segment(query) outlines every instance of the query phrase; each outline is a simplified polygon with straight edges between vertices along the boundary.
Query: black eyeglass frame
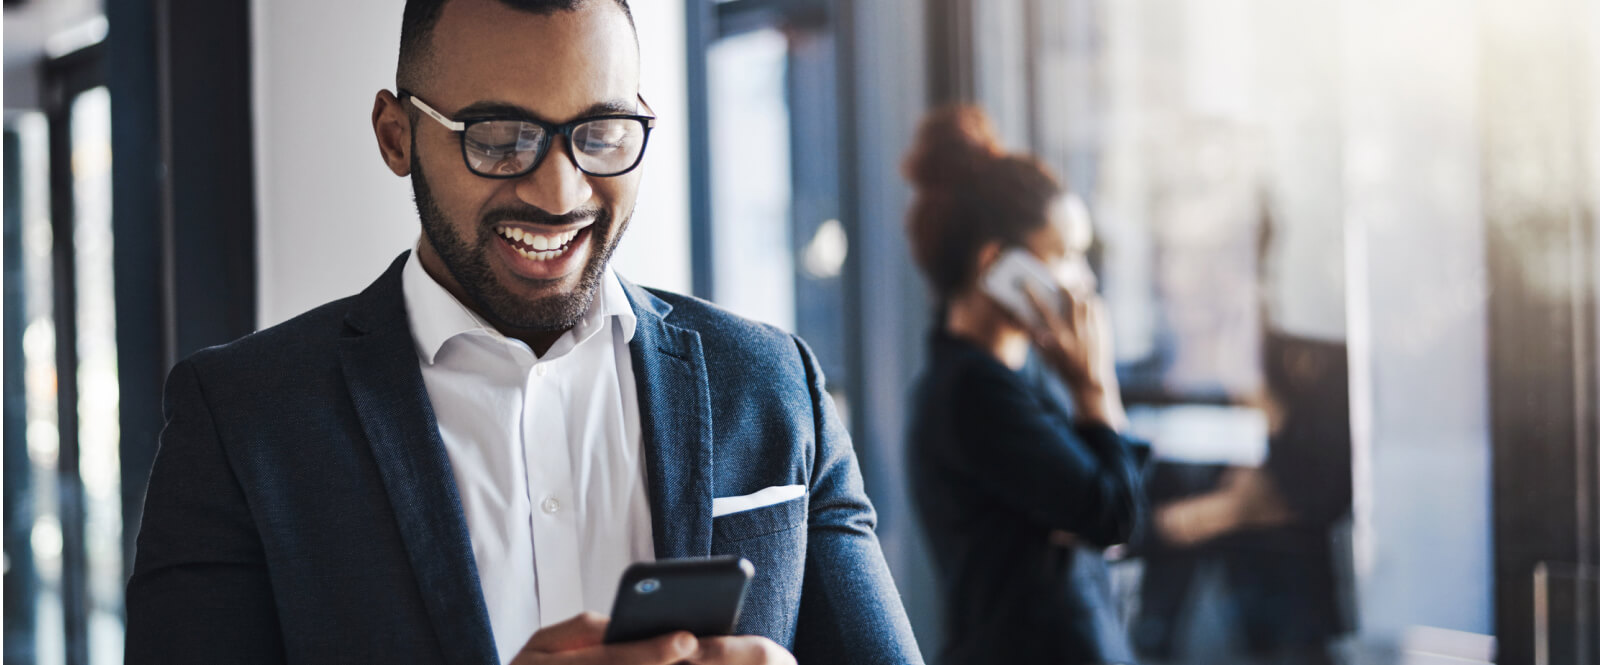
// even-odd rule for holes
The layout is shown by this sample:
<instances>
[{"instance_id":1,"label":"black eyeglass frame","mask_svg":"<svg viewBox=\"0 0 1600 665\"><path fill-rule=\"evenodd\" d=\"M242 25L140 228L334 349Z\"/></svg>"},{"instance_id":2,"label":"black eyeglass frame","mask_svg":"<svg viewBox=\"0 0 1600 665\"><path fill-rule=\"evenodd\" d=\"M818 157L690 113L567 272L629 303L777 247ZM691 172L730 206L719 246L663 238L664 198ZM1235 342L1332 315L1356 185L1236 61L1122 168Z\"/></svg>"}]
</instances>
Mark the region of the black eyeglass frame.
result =
<instances>
[{"instance_id":1,"label":"black eyeglass frame","mask_svg":"<svg viewBox=\"0 0 1600 665\"><path fill-rule=\"evenodd\" d=\"M421 111L438 122L448 130L457 134L462 160L468 171L478 176L493 179L509 179L522 177L536 170L542 163L554 143L553 136L560 136L565 143L569 160L580 172L593 177L620 177L636 169L642 162L656 118L652 115L606 114L582 117L559 125L520 115L500 115L477 117L462 121L455 120L436 110L415 94L403 89L398 89L401 99L408 99ZM541 127L545 131L547 138L528 167L515 173L505 174L487 174L474 169L467 153L466 138L467 130L473 125L493 121L512 121L528 123ZM631 165L617 173L603 174L590 171L579 164L572 142L572 133L577 126L600 120L628 120L639 121L645 128L638 154ZM639 101L649 111L649 104L640 96Z\"/></svg>"}]
</instances>

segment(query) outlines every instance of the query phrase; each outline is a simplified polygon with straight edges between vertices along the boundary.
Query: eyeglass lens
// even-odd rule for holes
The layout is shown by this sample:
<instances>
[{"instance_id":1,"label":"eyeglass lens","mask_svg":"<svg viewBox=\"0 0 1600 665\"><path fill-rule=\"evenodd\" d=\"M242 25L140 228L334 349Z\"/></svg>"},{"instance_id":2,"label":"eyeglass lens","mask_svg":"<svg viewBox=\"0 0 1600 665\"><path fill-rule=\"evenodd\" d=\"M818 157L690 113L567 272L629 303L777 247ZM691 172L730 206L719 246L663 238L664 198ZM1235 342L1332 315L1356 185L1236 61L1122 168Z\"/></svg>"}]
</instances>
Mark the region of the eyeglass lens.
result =
<instances>
[{"instance_id":1,"label":"eyeglass lens","mask_svg":"<svg viewBox=\"0 0 1600 665\"><path fill-rule=\"evenodd\" d=\"M487 175L514 175L528 170L548 140L545 130L537 125L515 121L488 121L471 124L467 129L463 138L468 165L475 172Z\"/></svg>"},{"instance_id":2,"label":"eyeglass lens","mask_svg":"<svg viewBox=\"0 0 1600 665\"><path fill-rule=\"evenodd\" d=\"M537 124L514 120L492 120L470 124L462 140L468 165L474 172L491 176L509 176L522 174L532 169L552 138L551 134ZM627 171L637 163L645 142L645 124L637 119L603 118L581 123L573 128L571 145L575 162L584 171L597 176L615 175Z\"/></svg>"}]
</instances>

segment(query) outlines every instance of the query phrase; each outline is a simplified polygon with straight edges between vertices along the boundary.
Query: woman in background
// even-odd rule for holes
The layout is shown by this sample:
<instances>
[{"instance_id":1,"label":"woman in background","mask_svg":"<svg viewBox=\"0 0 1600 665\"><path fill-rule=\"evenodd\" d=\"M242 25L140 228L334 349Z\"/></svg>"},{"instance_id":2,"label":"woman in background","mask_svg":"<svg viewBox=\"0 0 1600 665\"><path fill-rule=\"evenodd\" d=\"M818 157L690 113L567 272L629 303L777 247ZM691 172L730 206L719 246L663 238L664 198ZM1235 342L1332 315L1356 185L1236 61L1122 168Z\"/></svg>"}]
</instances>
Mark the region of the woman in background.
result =
<instances>
[{"instance_id":1,"label":"woman in background","mask_svg":"<svg viewBox=\"0 0 1600 665\"><path fill-rule=\"evenodd\" d=\"M932 549L945 602L945 643L941 663L1132 663L1133 658L1113 603L1103 549L1130 538L1143 512L1137 447L1118 433L1126 421L1113 368L1108 325L1083 256L1090 237L1088 218L1038 160L1002 152L986 116L972 107L938 110L925 119L903 169L918 191L906 224L913 256L937 299L939 313L931 336L929 364L918 381L908 445L913 496ZM1042 323L1031 326L981 288L984 273L1009 249L1024 249L1058 276L1061 287L1045 293L1029 292ZM1059 299L1062 313L1055 314L1047 299Z\"/></svg>"}]
</instances>

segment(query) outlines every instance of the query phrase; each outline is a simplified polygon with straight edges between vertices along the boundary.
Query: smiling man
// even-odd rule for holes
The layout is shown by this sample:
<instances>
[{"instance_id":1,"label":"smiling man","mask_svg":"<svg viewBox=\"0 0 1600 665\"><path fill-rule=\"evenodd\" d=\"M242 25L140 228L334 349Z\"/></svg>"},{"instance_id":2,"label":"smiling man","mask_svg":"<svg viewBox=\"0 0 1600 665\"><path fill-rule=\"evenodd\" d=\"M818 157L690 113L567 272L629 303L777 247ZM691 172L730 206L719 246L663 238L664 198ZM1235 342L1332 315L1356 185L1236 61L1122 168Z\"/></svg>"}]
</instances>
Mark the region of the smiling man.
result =
<instances>
[{"instance_id":1,"label":"smiling man","mask_svg":"<svg viewBox=\"0 0 1600 665\"><path fill-rule=\"evenodd\" d=\"M638 44L626 0L409 0L405 7L396 92L378 92L371 119L383 161L394 174L411 178L421 225L420 239L364 292L178 363L168 380L163 431L128 589L127 662L138 663L849 663L922 662L873 531L875 521L851 448L810 350L797 338L686 297L637 287L612 272L608 260L632 218L654 115L639 95ZM684 632L612 646L600 643L621 572L632 562L724 554L744 556L756 569L735 636L696 638Z\"/></svg>"}]
</instances>

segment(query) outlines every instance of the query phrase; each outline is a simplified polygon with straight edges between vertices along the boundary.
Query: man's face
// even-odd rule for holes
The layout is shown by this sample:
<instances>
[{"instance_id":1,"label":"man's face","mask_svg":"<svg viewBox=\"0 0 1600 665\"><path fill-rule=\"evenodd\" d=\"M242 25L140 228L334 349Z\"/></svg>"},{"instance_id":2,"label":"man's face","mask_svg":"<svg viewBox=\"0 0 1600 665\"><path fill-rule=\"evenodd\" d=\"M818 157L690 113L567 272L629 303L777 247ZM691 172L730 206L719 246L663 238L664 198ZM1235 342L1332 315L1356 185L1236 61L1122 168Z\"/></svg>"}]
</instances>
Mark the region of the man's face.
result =
<instances>
[{"instance_id":1,"label":"man's face","mask_svg":"<svg viewBox=\"0 0 1600 665\"><path fill-rule=\"evenodd\" d=\"M463 161L459 136L421 113L413 113L411 178L424 233L419 259L438 278L498 327L530 331L558 331L572 328L589 308L605 265L632 215L641 170L610 178L588 176L576 168L563 141L558 136L533 172L512 179L492 179L473 174ZM456 121L489 115L524 115L553 124L598 114L638 112L638 57L632 28L613 1L590 1L575 11L559 11L543 16L519 11L492 0L453 0L447 3L432 36L433 58L424 83L411 92Z\"/></svg>"}]
</instances>

